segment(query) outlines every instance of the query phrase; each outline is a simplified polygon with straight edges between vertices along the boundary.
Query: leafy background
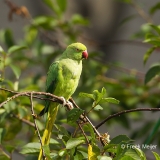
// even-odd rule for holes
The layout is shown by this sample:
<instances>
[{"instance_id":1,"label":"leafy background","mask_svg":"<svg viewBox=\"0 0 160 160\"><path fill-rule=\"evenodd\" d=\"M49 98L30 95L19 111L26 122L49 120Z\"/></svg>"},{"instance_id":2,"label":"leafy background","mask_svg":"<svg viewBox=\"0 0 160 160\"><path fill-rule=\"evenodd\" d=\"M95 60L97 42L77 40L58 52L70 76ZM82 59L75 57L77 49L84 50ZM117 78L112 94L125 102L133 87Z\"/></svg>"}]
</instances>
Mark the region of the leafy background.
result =
<instances>
[{"instance_id":1,"label":"leafy background","mask_svg":"<svg viewBox=\"0 0 160 160\"><path fill-rule=\"evenodd\" d=\"M109 115L125 109L144 107L159 107L159 78L157 74L159 74L159 40L160 28L157 24L159 23L159 2L143 1L119 0L98 3L96 2L85 1L73 3L65 1L57 0L53 4L48 0L44 0L30 6L29 2L21 1L14 1L18 6L25 5L29 10L21 17L12 12L3 0L0 4L5 8L1 11L3 16L0 33L0 41L2 48L0 48L1 56L0 70L1 74L1 87L5 87L17 91L24 91L29 90L40 91L44 91L46 74L49 66L63 51L66 46L71 43L77 41L83 42L88 47L89 55L89 59L83 63L83 71L78 89L73 97L79 106L87 111L91 108L92 102L89 98L83 98L78 96L80 92L84 92L91 93L95 90L105 87L107 91L106 96L115 98L120 101L120 105L105 104L101 106L105 109L90 113L89 117L97 124ZM13 113L32 122L29 104L29 100L23 97L13 102L8 103L4 108L0 110L1 118L1 133L0 141L2 138L6 150L10 153L14 152L19 152L22 146L31 141L37 141L37 137L34 133L34 129L21 123L18 119L14 118ZM113 119L107 122L100 131L105 132L109 132L112 138L120 134L126 134L131 138L136 139L135 143L143 143L151 131L155 122L159 120L159 113L147 113L138 112L127 114ZM160 144L159 130L158 129L151 143L156 144ZM34 102L37 113L43 108L43 102L39 101ZM4 101L11 94L1 91L0 101ZM44 122L42 118L39 122L40 131L43 129ZM58 118L63 120L65 111L61 109L61 113ZM149 157L154 156L147 150ZM35 6L38 11L34 11ZM155 66L148 70L153 65Z\"/></svg>"}]
</instances>

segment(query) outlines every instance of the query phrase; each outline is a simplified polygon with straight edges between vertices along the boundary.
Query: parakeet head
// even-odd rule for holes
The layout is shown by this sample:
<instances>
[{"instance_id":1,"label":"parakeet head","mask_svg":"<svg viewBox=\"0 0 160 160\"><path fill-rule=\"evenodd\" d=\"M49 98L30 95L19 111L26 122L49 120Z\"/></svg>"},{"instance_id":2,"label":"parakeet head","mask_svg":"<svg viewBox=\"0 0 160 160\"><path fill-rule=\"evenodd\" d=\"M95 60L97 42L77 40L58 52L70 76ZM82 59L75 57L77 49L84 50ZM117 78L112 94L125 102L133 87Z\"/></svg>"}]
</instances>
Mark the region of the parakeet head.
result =
<instances>
[{"instance_id":1,"label":"parakeet head","mask_svg":"<svg viewBox=\"0 0 160 160\"><path fill-rule=\"evenodd\" d=\"M67 47L64 53L66 57L70 58L71 59L78 60L78 61L83 59L87 59L88 57L87 49L86 46L81 43L73 43Z\"/></svg>"}]
</instances>

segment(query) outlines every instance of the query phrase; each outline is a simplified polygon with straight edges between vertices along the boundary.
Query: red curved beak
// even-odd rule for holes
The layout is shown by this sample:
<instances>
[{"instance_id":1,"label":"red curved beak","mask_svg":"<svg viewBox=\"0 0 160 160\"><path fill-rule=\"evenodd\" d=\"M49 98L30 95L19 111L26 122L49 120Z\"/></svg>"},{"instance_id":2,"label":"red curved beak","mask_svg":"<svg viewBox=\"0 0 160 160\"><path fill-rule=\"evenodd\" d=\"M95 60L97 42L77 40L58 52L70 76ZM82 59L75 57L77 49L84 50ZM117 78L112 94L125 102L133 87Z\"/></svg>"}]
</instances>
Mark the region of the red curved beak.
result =
<instances>
[{"instance_id":1,"label":"red curved beak","mask_svg":"<svg viewBox=\"0 0 160 160\"><path fill-rule=\"evenodd\" d=\"M88 59L86 58L88 58L88 54L87 50L86 50L82 52L82 58Z\"/></svg>"}]
</instances>

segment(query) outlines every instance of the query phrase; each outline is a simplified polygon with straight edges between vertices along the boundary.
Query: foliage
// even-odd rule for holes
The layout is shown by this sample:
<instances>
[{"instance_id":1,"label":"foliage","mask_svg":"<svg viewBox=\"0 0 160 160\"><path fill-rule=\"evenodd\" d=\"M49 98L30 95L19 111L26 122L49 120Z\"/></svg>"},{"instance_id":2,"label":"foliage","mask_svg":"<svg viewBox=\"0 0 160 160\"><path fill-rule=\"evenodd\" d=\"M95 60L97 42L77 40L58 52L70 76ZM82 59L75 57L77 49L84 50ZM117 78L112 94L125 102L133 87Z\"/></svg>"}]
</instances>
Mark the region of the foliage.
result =
<instances>
[{"instance_id":1,"label":"foliage","mask_svg":"<svg viewBox=\"0 0 160 160\"><path fill-rule=\"evenodd\" d=\"M160 65L158 64L152 66L146 73L144 82L137 78L138 71L132 71L114 79L105 77L111 67L122 67L115 64L109 65L102 61L103 54L97 51L89 54L89 59L83 64L83 68L88 68L83 70L79 86L73 98L82 109L76 108L70 111L65 111L61 109L57 119L56 125L54 126L53 135L49 146L42 146L48 159L75 159L104 160L102 159L115 160L128 160L147 159L141 147L135 145L132 140L125 135L119 135L110 139L108 133L102 134L103 140L106 142L104 146L98 147L99 140L96 136L93 127L89 123L83 124L83 130L86 134L86 138L81 132L76 123L81 115L85 114L95 121L99 121L104 119L109 115L116 113L123 110L128 110L132 108L137 108L141 105L148 105L152 108L159 106L159 91L157 94L159 87L159 81ZM15 41L11 28L0 29L0 42L4 44L0 48L0 87L9 89L15 92L36 91L45 91L45 77L50 64L61 54L67 45L77 40L82 31L79 26L83 27L89 24L88 20L78 14L74 14L67 22L63 17L67 7L67 0L43 0L44 5L48 6L52 13L52 16L46 15L38 16L30 19L24 29L24 38L19 41ZM17 98L12 101L9 99L15 94L0 89L0 102L9 101L0 108L0 146L0 159L11 159L13 153L16 152L25 155L26 159L36 159L39 152L40 146L37 135L33 126L33 118L30 111L30 99L25 96ZM147 22L141 26L139 31L131 36L137 39L141 38L146 43L151 45L144 55L144 65L153 52L159 49L160 45L160 26ZM160 140L158 128L153 136L151 133L153 122L149 122L141 126L140 132L134 131L131 136L133 139L149 139L145 136L151 135L151 141L155 140L159 146ZM106 126L114 125L114 122L119 123L125 128L130 129L130 123L128 115L124 114L123 116L114 118L106 122ZM38 100L34 100L34 109L36 113L39 113L43 107L43 101ZM42 135L46 118L36 118L38 127ZM159 9L159 3L157 3L149 9L149 14L154 15ZM135 120L141 120L143 115L139 112L130 115L130 119ZM122 21L123 25L136 17L132 15L126 18ZM128 5L133 5L133 0L116 0L122 2ZM58 31L63 38L59 41L55 35ZM152 152L156 160L160 157L158 153ZM87 137L89 144L85 141Z\"/></svg>"}]
</instances>

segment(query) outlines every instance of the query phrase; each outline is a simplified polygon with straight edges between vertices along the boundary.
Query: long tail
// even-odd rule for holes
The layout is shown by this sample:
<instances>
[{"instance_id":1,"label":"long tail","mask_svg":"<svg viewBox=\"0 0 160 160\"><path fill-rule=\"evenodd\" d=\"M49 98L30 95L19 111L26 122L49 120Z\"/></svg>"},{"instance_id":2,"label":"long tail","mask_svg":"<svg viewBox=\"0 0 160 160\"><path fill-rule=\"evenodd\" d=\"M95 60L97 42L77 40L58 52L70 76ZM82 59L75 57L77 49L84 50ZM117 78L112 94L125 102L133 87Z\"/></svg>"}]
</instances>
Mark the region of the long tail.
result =
<instances>
[{"instance_id":1,"label":"long tail","mask_svg":"<svg viewBox=\"0 0 160 160\"><path fill-rule=\"evenodd\" d=\"M45 130L44 129L42 140L42 146L47 145L49 144L52 131L53 126L56 119L57 114L59 106L57 103L52 104L50 105L47 118ZM42 160L42 149L41 147L39 155L38 160Z\"/></svg>"}]
</instances>

